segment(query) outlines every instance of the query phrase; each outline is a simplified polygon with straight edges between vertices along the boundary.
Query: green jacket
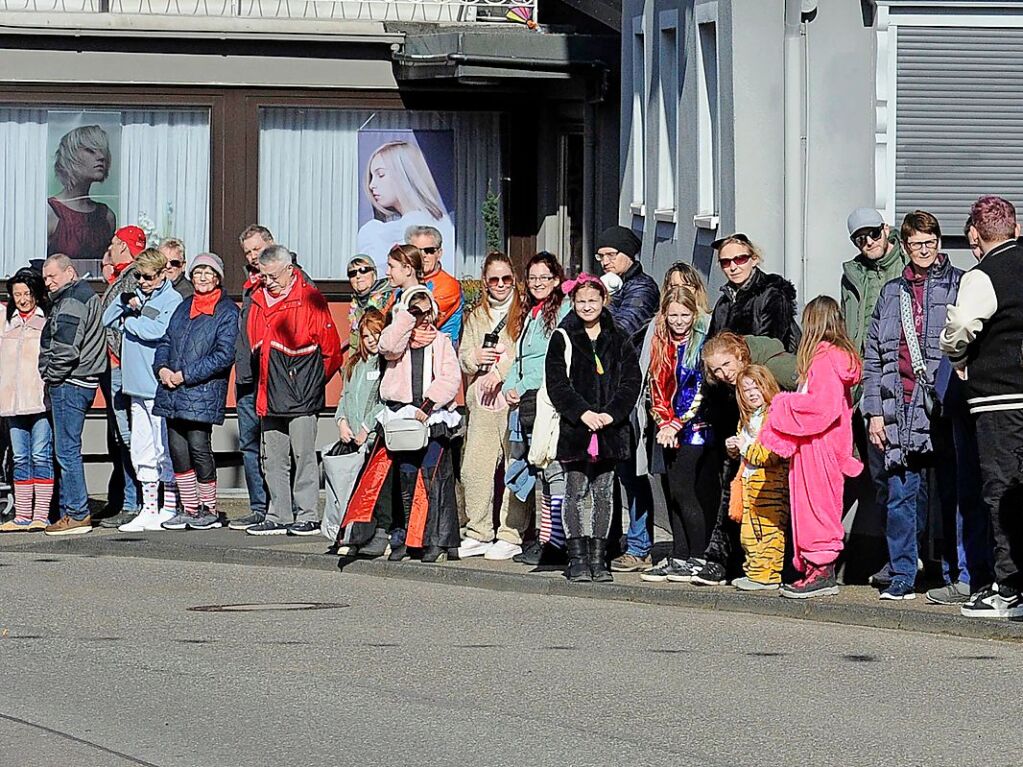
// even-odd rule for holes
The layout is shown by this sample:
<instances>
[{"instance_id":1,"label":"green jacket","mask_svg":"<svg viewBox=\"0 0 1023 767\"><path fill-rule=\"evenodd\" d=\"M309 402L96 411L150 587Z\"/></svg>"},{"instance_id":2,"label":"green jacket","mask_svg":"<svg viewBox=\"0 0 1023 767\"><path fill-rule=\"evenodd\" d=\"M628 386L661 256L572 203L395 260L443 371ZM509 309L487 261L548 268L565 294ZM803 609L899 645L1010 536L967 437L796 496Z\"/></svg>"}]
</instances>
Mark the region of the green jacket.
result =
<instances>
[{"instance_id":1,"label":"green jacket","mask_svg":"<svg viewBox=\"0 0 1023 767\"><path fill-rule=\"evenodd\" d=\"M747 335L743 337L750 349L751 363L764 366L772 373L783 391L793 391L797 388L798 380L796 369L796 355L786 351L781 341L772 337Z\"/></svg>"},{"instance_id":2,"label":"green jacket","mask_svg":"<svg viewBox=\"0 0 1023 767\"><path fill-rule=\"evenodd\" d=\"M902 250L898 235L894 231L889 238L892 248L886 255L875 261L866 258L861 254L843 264L843 275L841 281L841 305L849 335L858 351L862 355L872 316L883 286L888 282L901 276L908 261L906 254Z\"/></svg>"},{"instance_id":3,"label":"green jacket","mask_svg":"<svg viewBox=\"0 0 1023 767\"><path fill-rule=\"evenodd\" d=\"M369 434L373 432L376 426L376 417L384 408L379 399L379 390L381 375L380 356L375 354L366 360L357 363L350 377L344 381L343 390L335 414L335 420L339 422L343 419L347 421L350 429L356 434L364 427Z\"/></svg>"}]
</instances>

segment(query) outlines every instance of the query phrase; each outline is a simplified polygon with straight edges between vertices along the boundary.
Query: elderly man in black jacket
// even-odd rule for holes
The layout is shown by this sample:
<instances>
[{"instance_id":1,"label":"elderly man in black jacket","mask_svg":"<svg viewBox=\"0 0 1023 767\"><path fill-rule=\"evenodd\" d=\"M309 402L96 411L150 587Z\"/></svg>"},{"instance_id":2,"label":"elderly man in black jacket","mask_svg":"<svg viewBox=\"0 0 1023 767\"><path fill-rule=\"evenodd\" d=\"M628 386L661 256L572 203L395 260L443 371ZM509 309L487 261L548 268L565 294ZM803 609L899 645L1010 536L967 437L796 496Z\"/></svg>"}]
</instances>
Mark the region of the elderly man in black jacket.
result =
<instances>
[{"instance_id":1,"label":"elderly man in black jacket","mask_svg":"<svg viewBox=\"0 0 1023 767\"><path fill-rule=\"evenodd\" d=\"M605 272L617 275L622 281L622 286L613 292L609 309L617 327L629 337L638 356L641 349L644 332L658 310L660 291L656 282L646 274L638 260L641 242L633 231L623 226L613 226L603 231L597 239L596 254ZM612 570L619 572L642 570L651 566L653 500L648 476L637 476L635 457L619 462L616 472L624 490L629 507L629 522L626 551L612 562ZM634 423L631 429L631 455L646 447L638 444L638 425Z\"/></svg>"}]
</instances>

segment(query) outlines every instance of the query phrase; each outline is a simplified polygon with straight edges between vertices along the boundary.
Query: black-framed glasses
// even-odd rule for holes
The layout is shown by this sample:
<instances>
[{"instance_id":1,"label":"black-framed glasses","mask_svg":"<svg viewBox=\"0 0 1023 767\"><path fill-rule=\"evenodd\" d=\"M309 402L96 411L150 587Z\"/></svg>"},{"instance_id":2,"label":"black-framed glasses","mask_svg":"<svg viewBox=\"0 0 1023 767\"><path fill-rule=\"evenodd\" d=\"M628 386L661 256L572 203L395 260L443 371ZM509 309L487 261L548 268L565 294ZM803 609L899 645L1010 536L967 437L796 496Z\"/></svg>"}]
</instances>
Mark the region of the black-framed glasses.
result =
<instances>
[{"instance_id":1,"label":"black-framed glasses","mask_svg":"<svg viewBox=\"0 0 1023 767\"><path fill-rule=\"evenodd\" d=\"M420 249L422 253L429 255L433 255L440 251L441 247L425 247Z\"/></svg>"},{"instance_id":2,"label":"black-framed glasses","mask_svg":"<svg viewBox=\"0 0 1023 767\"><path fill-rule=\"evenodd\" d=\"M938 246L938 238L933 238L922 241L905 241L904 243L908 250L919 253L933 249L936 250Z\"/></svg>"},{"instance_id":3,"label":"black-framed glasses","mask_svg":"<svg viewBox=\"0 0 1023 767\"><path fill-rule=\"evenodd\" d=\"M878 241L882 238L884 229L883 227L876 227L858 232L851 236L851 240L858 248L862 248L867 244L868 240L874 241Z\"/></svg>"},{"instance_id":4,"label":"black-framed glasses","mask_svg":"<svg viewBox=\"0 0 1023 767\"><path fill-rule=\"evenodd\" d=\"M375 267L367 266L350 269L347 273L349 279L370 273L375 273L376 270Z\"/></svg>"},{"instance_id":5,"label":"black-framed glasses","mask_svg":"<svg viewBox=\"0 0 1023 767\"><path fill-rule=\"evenodd\" d=\"M506 286L510 286L514 284L514 277L511 275L502 275L498 276L492 276L487 279L488 286L492 287L496 287L500 285Z\"/></svg>"},{"instance_id":6,"label":"black-framed glasses","mask_svg":"<svg viewBox=\"0 0 1023 767\"><path fill-rule=\"evenodd\" d=\"M527 276L527 282L533 284L546 284L556 279L555 275L548 274L543 275L531 275Z\"/></svg>"}]
</instances>

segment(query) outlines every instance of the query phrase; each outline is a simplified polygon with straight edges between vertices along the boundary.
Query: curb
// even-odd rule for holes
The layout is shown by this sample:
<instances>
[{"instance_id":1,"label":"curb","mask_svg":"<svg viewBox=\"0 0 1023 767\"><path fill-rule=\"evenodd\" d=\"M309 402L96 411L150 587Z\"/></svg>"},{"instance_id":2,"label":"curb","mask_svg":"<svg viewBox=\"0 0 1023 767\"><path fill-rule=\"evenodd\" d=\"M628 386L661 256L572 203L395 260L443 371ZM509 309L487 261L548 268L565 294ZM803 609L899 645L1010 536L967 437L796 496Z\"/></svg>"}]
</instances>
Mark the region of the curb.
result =
<instances>
[{"instance_id":1,"label":"curb","mask_svg":"<svg viewBox=\"0 0 1023 767\"><path fill-rule=\"evenodd\" d=\"M348 572L353 574L536 595L559 596L750 614L872 628L919 632L953 637L1005 641L1023 644L1023 622L972 620L951 613L832 602L825 599L789 600L773 594L741 593L725 589L666 586L659 584L573 584L559 578L446 565L425 565L413 562L389 562L381 560L339 559L336 555L283 551L278 549L210 545L182 546L147 537L76 537L27 543L0 549L0 553L32 553L132 557L151 559Z\"/></svg>"}]
</instances>

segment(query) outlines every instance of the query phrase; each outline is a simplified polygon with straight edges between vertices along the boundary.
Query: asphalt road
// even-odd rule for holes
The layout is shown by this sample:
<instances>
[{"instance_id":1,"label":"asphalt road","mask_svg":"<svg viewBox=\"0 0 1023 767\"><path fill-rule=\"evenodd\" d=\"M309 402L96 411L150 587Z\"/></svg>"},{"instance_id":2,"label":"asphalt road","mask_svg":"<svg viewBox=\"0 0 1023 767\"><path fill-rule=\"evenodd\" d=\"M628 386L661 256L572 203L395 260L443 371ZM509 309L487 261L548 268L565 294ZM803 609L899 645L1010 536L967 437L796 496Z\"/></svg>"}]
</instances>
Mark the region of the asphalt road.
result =
<instances>
[{"instance_id":1,"label":"asphalt road","mask_svg":"<svg viewBox=\"0 0 1023 767\"><path fill-rule=\"evenodd\" d=\"M671 607L511 593L327 572L124 558L2 553L0 557L0 764L23 767L305 765L636 765L721 767L725 765L986 765L1017 765L1023 748L1023 646ZM194 611L199 606L253 604L280 608L299 601L345 605L317 610Z\"/></svg>"}]
</instances>

